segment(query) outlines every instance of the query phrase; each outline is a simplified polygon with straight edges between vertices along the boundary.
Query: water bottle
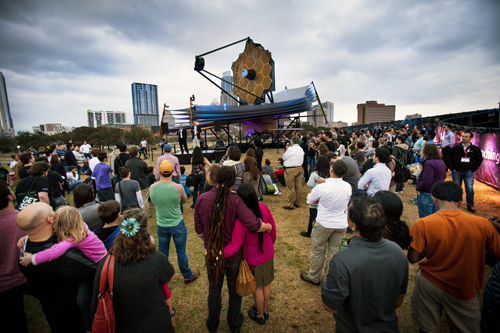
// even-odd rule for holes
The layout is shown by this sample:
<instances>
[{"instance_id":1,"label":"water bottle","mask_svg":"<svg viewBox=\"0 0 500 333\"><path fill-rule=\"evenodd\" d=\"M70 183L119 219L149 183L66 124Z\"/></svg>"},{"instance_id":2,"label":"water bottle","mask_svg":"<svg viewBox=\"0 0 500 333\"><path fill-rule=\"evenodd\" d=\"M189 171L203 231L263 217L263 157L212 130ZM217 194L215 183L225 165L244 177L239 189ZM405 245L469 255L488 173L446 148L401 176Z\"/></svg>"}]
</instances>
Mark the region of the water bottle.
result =
<instances>
[{"instance_id":1,"label":"water bottle","mask_svg":"<svg viewBox=\"0 0 500 333\"><path fill-rule=\"evenodd\" d=\"M346 246L347 246L347 238L344 237L342 240L341 244L339 248L339 252L340 251Z\"/></svg>"}]
</instances>

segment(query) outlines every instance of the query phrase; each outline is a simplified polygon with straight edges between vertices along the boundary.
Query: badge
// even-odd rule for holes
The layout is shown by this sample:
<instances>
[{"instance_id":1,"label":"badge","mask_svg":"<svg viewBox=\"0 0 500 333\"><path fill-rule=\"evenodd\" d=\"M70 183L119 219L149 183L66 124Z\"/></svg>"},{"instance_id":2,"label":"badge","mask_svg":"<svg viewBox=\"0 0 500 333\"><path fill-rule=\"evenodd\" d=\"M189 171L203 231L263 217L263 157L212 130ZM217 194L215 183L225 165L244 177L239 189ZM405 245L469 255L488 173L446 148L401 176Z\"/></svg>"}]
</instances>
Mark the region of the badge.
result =
<instances>
[{"instance_id":1,"label":"badge","mask_svg":"<svg viewBox=\"0 0 500 333\"><path fill-rule=\"evenodd\" d=\"M470 158L468 157L463 157L462 159L461 157L461 162L468 163L470 162Z\"/></svg>"}]
</instances>

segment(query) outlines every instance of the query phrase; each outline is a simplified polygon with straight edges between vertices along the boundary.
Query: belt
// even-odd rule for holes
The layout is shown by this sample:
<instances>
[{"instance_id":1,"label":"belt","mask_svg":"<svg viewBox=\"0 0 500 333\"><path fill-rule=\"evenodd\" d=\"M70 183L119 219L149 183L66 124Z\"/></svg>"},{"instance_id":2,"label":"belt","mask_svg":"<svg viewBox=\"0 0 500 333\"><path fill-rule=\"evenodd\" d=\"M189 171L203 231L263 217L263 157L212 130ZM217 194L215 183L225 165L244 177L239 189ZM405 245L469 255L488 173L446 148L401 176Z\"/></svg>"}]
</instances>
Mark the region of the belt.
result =
<instances>
[{"instance_id":1,"label":"belt","mask_svg":"<svg viewBox=\"0 0 500 333\"><path fill-rule=\"evenodd\" d=\"M303 167L301 166L295 166L291 167L283 167L286 169L294 168Z\"/></svg>"}]
</instances>

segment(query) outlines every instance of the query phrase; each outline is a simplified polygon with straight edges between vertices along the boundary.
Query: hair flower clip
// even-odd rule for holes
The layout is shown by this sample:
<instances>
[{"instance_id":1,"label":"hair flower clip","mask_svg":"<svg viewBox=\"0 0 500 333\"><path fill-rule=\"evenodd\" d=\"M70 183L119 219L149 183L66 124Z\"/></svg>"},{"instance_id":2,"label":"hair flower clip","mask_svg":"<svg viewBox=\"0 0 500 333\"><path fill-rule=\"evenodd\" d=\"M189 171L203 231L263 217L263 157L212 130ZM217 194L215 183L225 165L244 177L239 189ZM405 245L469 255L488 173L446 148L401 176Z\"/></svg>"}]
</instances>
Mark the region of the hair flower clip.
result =
<instances>
[{"instance_id":1,"label":"hair flower clip","mask_svg":"<svg viewBox=\"0 0 500 333\"><path fill-rule=\"evenodd\" d=\"M128 237L135 236L139 230L140 229L140 225L138 221L134 218L126 218L120 225L121 233Z\"/></svg>"}]
</instances>

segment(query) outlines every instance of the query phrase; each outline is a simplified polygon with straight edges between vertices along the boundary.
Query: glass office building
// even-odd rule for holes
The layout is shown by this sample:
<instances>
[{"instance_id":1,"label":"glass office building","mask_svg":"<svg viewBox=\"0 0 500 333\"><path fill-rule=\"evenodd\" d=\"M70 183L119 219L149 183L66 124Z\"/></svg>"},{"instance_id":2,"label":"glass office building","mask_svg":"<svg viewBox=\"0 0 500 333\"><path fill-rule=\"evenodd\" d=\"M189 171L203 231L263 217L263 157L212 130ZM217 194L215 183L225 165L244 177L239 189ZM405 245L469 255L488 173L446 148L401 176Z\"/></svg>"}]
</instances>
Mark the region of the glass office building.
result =
<instances>
[{"instance_id":1,"label":"glass office building","mask_svg":"<svg viewBox=\"0 0 500 333\"><path fill-rule=\"evenodd\" d=\"M158 92L158 88L157 85L138 83L134 82L131 86L132 92L133 109L134 125L159 126Z\"/></svg>"}]
</instances>

